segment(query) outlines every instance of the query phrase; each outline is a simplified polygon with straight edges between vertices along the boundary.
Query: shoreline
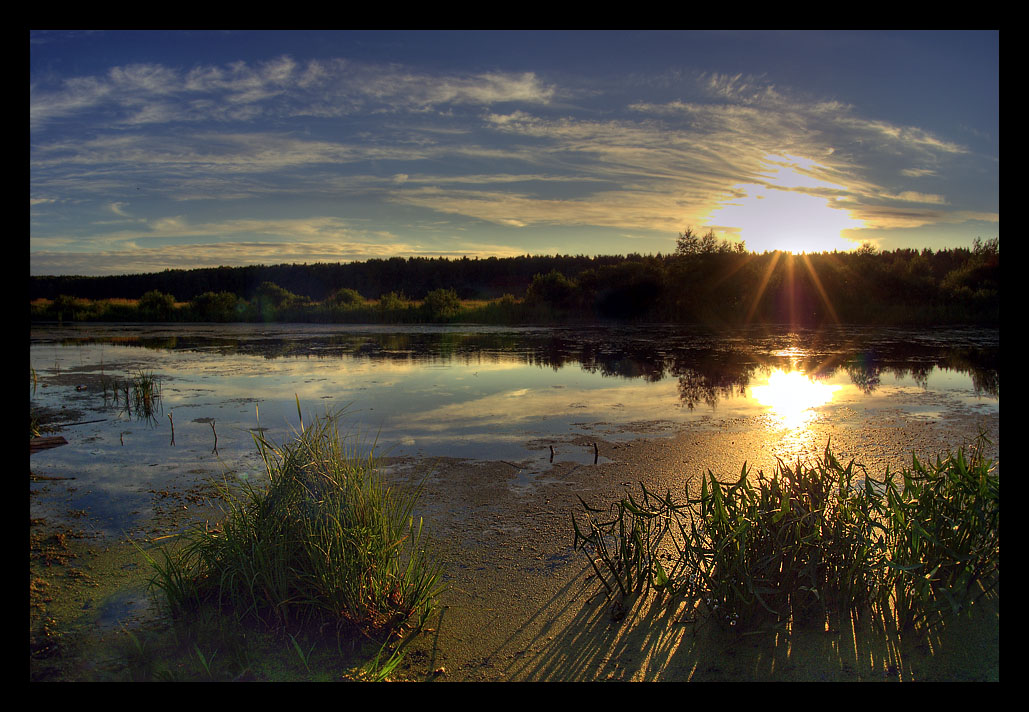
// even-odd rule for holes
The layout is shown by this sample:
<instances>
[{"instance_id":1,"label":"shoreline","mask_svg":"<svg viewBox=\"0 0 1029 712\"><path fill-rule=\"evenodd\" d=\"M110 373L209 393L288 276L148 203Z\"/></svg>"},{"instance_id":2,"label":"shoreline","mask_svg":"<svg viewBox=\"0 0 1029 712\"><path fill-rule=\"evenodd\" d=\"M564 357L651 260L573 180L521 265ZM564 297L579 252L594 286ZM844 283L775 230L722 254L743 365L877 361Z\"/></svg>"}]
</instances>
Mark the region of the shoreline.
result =
<instances>
[{"instance_id":1,"label":"shoreline","mask_svg":"<svg viewBox=\"0 0 1029 712\"><path fill-rule=\"evenodd\" d=\"M876 629L872 620L814 630L740 635L689 620L678 607L656 606L645 600L616 622L583 554L572 550L571 517L582 511L579 498L600 507L639 485L685 494L692 480L708 469L723 477L737 476L745 458L754 472L775 467L774 443L764 440L743 422L723 422L685 428L671 436L612 442L598 439L600 464L562 462L534 467L530 462L395 459L387 463L398 481L413 481L430 471L418 509L444 566L447 586L424 632L409 645L396 679L451 681L752 680L999 680L999 590L974 608L972 617L955 619L928 635ZM807 432L807 450L819 455L828 439L841 460L868 454L867 469L875 474L909 464L912 450L921 457L965 446L982 423L966 415L917 425L910 416L848 424L820 421ZM127 544L74 541L72 545L95 552L79 562L86 575L66 577L72 590L66 603L86 639L149 620L138 586L144 565L121 558ZM170 519L154 525L168 529L189 492L154 493L155 503L163 502ZM118 675L116 655L93 667L98 676ZM94 581L103 580L106 588L119 577L127 583L102 597ZM999 413L986 424L999 454ZM61 489L74 483L50 483L48 497L59 503ZM103 646L94 639L81 649L95 656ZM875 456L871 443L897 456Z\"/></svg>"}]
</instances>

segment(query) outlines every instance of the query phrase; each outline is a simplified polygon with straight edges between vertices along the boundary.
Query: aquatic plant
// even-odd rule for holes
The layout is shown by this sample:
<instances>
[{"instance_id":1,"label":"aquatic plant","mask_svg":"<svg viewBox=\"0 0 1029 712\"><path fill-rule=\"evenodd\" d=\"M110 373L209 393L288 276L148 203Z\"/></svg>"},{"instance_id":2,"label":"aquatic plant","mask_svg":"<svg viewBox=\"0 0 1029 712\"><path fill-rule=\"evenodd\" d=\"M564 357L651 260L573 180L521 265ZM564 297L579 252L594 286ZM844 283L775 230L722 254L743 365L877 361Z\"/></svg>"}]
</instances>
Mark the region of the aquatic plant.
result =
<instances>
[{"instance_id":1,"label":"aquatic plant","mask_svg":"<svg viewBox=\"0 0 1029 712\"><path fill-rule=\"evenodd\" d=\"M700 497L677 503L670 492L659 496L641 484L641 494L629 493L605 510L588 506L584 500L585 522L572 516L576 548L586 551L596 576L615 600L613 610L620 615L636 597L653 590L703 605L728 625L745 625L868 608L902 626L930 622L966 609L979 596L999 585L999 476L992 462L983 457L984 435L980 435L968 459L962 450L927 465L914 457L911 468L876 480L852 461L844 467L826 446L822 459L813 465L779 463L770 478L760 471L755 478L744 464L737 480L724 482L709 471L702 481Z\"/></svg>"},{"instance_id":2,"label":"aquatic plant","mask_svg":"<svg viewBox=\"0 0 1029 712\"><path fill-rule=\"evenodd\" d=\"M421 487L400 490L386 483L373 455L361 455L338 433L338 414L328 414L305 427L302 423L292 442L277 446L255 433L254 439L267 470L268 482L264 487L248 481L240 488L224 484L225 519L215 528L199 527L191 531L174 554L162 548L157 556L148 556L156 572L150 585L162 592L174 616L212 607L243 620L258 620L275 629L291 630L310 624L355 628L371 634L391 631L415 623L419 628L430 613L440 588L441 568L430 558L422 521L412 515Z\"/></svg>"},{"instance_id":3,"label":"aquatic plant","mask_svg":"<svg viewBox=\"0 0 1029 712\"><path fill-rule=\"evenodd\" d=\"M133 406L136 413L148 419L153 417L160 404L161 392L160 382L153 373L141 370L130 380L133 396Z\"/></svg>"},{"instance_id":4,"label":"aquatic plant","mask_svg":"<svg viewBox=\"0 0 1029 712\"><path fill-rule=\"evenodd\" d=\"M127 413L134 413L138 418L156 423L156 416L161 407L162 392L160 379L152 372L140 370L126 380L120 382L102 373L100 377L101 389L105 407L113 402L116 407L123 402Z\"/></svg>"}]
</instances>

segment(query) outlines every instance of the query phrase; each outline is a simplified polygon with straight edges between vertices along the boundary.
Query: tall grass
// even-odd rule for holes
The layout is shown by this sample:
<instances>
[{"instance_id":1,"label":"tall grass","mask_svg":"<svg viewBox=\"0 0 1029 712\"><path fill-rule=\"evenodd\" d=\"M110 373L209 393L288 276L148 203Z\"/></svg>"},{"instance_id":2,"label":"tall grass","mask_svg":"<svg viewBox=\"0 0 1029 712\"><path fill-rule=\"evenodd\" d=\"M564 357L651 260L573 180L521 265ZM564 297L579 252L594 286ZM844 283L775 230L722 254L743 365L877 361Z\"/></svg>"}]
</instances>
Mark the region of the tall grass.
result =
<instances>
[{"instance_id":1,"label":"tall grass","mask_svg":"<svg viewBox=\"0 0 1029 712\"><path fill-rule=\"evenodd\" d=\"M575 546L587 552L597 576L620 607L652 589L703 604L729 625L751 625L869 609L903 626L934 621L967 608L979 596L999 584L999 473L983 455L985 436L980 436L968 458L962 449L929 465L913 457L912 467L876 480L852 461L844 467L826 446L822 459L813 465L780 463L771 476L752 476L744 465L737 480L724 482L709 471L702 481L700 497L683 502L643 489L639 495L629 494L605 510L585 504L585 522L573 518Z\"/></svg>"},{"instance_id":2,"label":"tall grass","mask_svg":"<svg viewBox=\"0 0 1029 712\"><path fill-rule=\"evenodd\" d=\"M337 429L338 414L329 414L297 432L293 441L278 447L256 433L253 437L267 469L268 486L246 484L240 489L224 487L225 519L217 529L196 528L174 555L163 548L158 557L150 557L156 572L151 584L163 593L173 614L184 615L203 607L214 607L241 620L257 620L276 630L293 630L309 624L356 628L371 634L425 622L440 587L440 567L430 557L422 524L412 513L421 488L397 489L387 485L373 456L359 455Z\"/></svg>"}]
</instances>

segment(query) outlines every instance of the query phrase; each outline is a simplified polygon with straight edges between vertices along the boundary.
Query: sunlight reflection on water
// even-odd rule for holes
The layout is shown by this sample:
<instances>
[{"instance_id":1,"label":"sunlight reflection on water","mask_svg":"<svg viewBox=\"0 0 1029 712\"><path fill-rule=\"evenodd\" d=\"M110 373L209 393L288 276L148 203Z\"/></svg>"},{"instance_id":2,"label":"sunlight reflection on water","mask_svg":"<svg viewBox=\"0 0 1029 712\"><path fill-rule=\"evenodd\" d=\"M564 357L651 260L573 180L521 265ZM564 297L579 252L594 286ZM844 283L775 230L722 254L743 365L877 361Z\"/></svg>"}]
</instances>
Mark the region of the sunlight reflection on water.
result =
<instances>
[{"instance_id":1,"label":"sunlight reflection on water","mask_svg":"<svg viewBox=\"0 0 1029 712\"><path fill-rule=\"evenodd\" d=\"M546 467L554 443L557 461L593 462L592 440L616 442L725 419L755 417L752 424L784 443L800 438L816 419L835 413L892 408L935 418L950 410L995 413L999 410L999 372L994 354L996 336L959 332L926 337L919 333L852 330L833 335L783 333L731 334L721 339L680 329L495 329L451 327L409 329L230 325L145 327L123 326L34 329L30 343L31 405L57 412L59 422L83 422L64 429L70 444L31 456L37 474L79 477L81 497L91 492L90 507L130 512L148 502L148 490L190 472L259 471L251 430L260 427L273 442L283 442L298 423L297 400L306 417L344 408L346 425L361 442L389 455L505 460ZM105 404L98 385L102 377L121 379L138 368L152 371L161 381L160 413L149 421Z\"/></svg>"},{"instance_id":2,"label":"sunlight reflection on water","mask_svg":"<svg viewBox=\"0 0 1029 712\"><path fill-rule=\"evenodd\" d=\"M770 374L765 385L750 387L750 396L762 405L768 406L786 427L797 428L802 426L814 416L814 408L830 403L835 393L841 389L841 385L820 383L812 379L801 371L785 371L781 369L775 369Z\"/></svg>"}]
</instances>

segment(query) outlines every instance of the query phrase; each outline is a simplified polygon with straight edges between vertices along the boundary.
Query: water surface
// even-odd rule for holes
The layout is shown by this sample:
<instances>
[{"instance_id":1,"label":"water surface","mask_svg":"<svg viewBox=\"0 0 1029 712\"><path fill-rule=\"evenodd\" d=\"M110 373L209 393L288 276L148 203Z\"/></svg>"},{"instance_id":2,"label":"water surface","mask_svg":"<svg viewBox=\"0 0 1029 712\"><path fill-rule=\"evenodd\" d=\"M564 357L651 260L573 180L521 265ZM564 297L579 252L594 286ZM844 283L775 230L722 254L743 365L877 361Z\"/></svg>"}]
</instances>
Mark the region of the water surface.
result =
<instances>
[{"instance_id":1,"label":"water surface","mask_svg":"<svg viewBox=\"0 0 1029 712\"><path fill-rule=\"evenodd\" d=\"M996 330L840 328L824 332L762 327L725 333L668 326L592 328L429 327L270 325L71 325L33 328L30 343L30 401L35 409L54 414L70 444L31 456L32 472L49 477L75 477L67 507L86 509L113 527L126 526L160 489L223 471L238 477L261 476L252 432L282 441L300 424L297 402L305 419L329 411L344 411L343 421L364 447L395 456L468 458L542 464L558 461L594 462L593 442L653 436L730 421L794 434L825 418L843 419L876 413L899 413L931 421L957 413L999 417L999 334ZM123 382L141 372L154 374L161 387L156 409L146 414L114 400L104 383Z\"/></svg>"}]
</instances>

